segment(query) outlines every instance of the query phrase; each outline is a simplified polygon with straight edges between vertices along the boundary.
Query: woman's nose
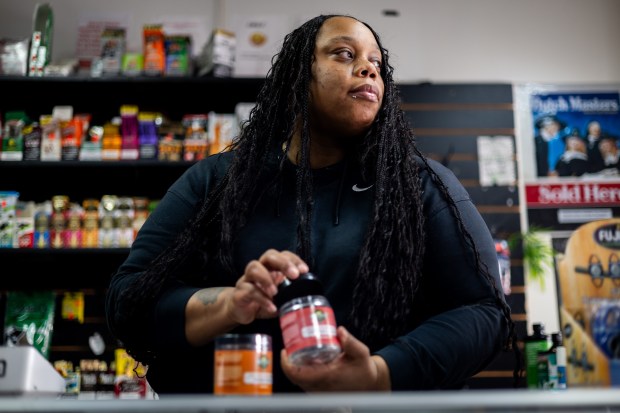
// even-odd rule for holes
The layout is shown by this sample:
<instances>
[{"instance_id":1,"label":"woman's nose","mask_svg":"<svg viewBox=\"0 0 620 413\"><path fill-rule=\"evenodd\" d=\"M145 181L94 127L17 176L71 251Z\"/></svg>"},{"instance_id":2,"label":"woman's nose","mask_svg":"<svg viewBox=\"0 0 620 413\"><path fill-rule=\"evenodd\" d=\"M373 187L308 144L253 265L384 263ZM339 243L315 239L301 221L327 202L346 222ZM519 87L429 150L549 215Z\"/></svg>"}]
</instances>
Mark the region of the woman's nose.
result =
<instances>
[{"instance_id":1,"label":"woman's nose","mask_svg":"<svg viewBox=\"0 0 620 413\"><path fill-rule=\"evenodd\" d=\"M364 77L376 78L378 74L377 72L378 70L375 64L371 62L364 62L357 68L357 72L359 76Z\"/></svg>"}]
</instances>

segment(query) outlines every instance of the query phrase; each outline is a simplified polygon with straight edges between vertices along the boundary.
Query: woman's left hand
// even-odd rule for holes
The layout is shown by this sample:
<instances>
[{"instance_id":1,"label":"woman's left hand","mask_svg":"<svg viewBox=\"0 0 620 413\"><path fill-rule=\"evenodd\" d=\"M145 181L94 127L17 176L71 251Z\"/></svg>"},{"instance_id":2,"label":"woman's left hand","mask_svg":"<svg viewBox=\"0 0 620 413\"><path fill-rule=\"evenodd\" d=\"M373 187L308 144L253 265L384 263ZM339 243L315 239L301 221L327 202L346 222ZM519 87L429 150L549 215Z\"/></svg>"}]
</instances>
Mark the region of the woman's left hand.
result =
<instances>
[{"instance_id":1,"label":"woman's left hand","mask_svg":"<svg viewBox=\"0 0 620 413\"><path fill-rule=\"evenodd\" d=\"M388 366L380 356L371 356L368 347L356 338L341 326L337 331L343 352L335 359L329 363L298 366L290 363L285 350L281 354L281 365L285 374L291 381L299 386L306 392L371 391L387 391L391 388Z\"/></svg>"}]
</instances>

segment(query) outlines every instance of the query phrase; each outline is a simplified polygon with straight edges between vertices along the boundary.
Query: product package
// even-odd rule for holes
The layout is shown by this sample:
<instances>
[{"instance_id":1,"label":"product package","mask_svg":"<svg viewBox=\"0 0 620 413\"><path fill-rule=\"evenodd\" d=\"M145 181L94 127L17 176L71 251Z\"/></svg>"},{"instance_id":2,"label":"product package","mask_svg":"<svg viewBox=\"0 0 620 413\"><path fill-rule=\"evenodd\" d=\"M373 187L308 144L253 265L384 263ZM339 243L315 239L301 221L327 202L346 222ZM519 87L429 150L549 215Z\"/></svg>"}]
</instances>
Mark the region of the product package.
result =
<instances>
[{"instance_id":1,"label":"product package","mask_svg":"<svg viewBox=\"0 0 620 413\"><path fill-rule=\"evenodd\" d=\"M103 126L93 125L88 130L82 142L79 155L79 160L84 161L98 161L102 160L102 143L104 131Z\"/></svg>"},{"instance_id":2,"label":"product package","mask_svg":"<svg viewBox=\"0 0 620 413\"><path fill-rule=\"evenodd\" d=\"M130 248L133 242L134 238L133 220L135 215L134 201L132 197L119 197L118 199L116 219L117 227L117 233L116 237L118 240L117 247L122 248Z\"/></svg>"},{"instance_id":3,"label":"product package","mask_svg":"<svg viewBox=\"0 0 620 413\"><path fill-rule=\"evenodd\" d=\"M195 161L203 159L208 155L210 143L208 139L208 114L188 114L183 117L182 123L185 130L185 137L183 143L184 147L183 154L183 159L186 161Z\"/></svg>"},{"instance_id":4,"label":"product package","mask_svg":"<svg viewBox=\"0 0 620 413\"><path fill-rule=\"evenodd\" d=\"M172 122L168 121L163 123L160 127L158 133L159 137L158 146L158 160L167 161L181 161L182 159L184 134L185 132L181 122Z\"/></svg>"},{"instance_id":5,"label":"product package","mask_svg":"<svg viewBox=\"0 0 620 413\"><path fill-rule=\"evenodd\" d=\"M149 391L149 387L145 377L147 369L145 366L138 362L129 355L126 350L122 348L115 349L116 380L114 390L116 398L121 399L142 399L146 398Z\"/></svg>"},{"instance_id":6,"label":"product package","mask_svg":"<svg viewBox=\"0 0 620 413\"><path fill-rule=\"evenodd\" d=\"M82 236L82 248L94 248L98 247L99 241L99 199L90 198L83 200L82 205L84 212Z\"/></svg>"},{"instance_id":7,"label":"product package","mask_svg":"<svg viewBox=\"0 0 620 413\"><path fill-rule=\"evenodd\" d=\"M138 115L139 139L139 158L143 160L153 160L157 159L158 145L157 118L157 114L149 112L140 112Z\"/></svg>"},{"instance_id":8,"label":"product package","mask_svg":"<svg viewBox=\"0 0 620 413\"><path fill-rule=\"evenodd\" d=\"M559 297L561 298L560 315L565 347L567 352L567 386L620 386L620 218L611 218L587 223L577 228L568 239L564 254L557 259Z\"/></svg>"},{"instance_id":9,"label":"product package","mask_svg":"<svg viewBox=\"0 0 620 413\"><path fill-rule=\"evenodd\" d=\"M48 3L40 3L36 5L34 15L33 30L31 38L29 60L28 75L38 77L43 76L44 69L51 59L53 40L53 11Z\"/></svg>"},{"instance_id":10,"label":"product package","mask_svg":"<svg viewBox=\"0 0 620 413\"><path fill-rule=\"evenodd\" d=\"M19 193L15 191L0 191L0 248L13 248L17 241L17 231L16 208L19 196Z\"/></svg>"},{"instance_id":11,"label":"product package","mask_svg":"<svg viewBox=\"0 0 620 413\"><path fill-rule=\"evenodd\" d=\"M143 28L143 41L144 67L143 71L145 75L162 75L165 70L165 37L162 25L155 24L153 25L145 25Z\"/></svg>"},{"instance_id":12,"label":"product package","mask_svg":"<svg viewBox=\"0 0 620 413\"><path fill-rule=\"evenodd\" d=\"M508 241L503 239L494 239L495 244L497 256L499 267L501 284L503 292L507 296L511 294L511 270L510 255L511 257Z\"/></svg>"},{"instance_id":13,"label":"product package","mask_svg":"<svg viewBox=\"0 0 620 413\"><path fill-rule=\"evenodd\" d=\"M82 325L84 321L85 296L83 292L65 292L63 295L61 313L62 320L76 321Z\"/></svg>"},{"instance_id":14,"label":"product package","mask_svg":"<svg viewBox=\"0 0 620 413\"><path fill-rule=\"evenodd\" d=\"M272 394L272 367L273 363L272 356L272 340L269 335L259 334L227 334L216 337L215 341L214 362L214 395L234 395L259 396Z\"/></svg>"},{"instance_id":15,"label":"product package","mask_svg":"<svg viewBox=\"0 0 620 413\"><path fill-rule=\"evenodd\" d=\"M33 248L34 244L34 229L35 223L34 219L35 209L35 203L32 201L18 201L16 205L16 245L13 247L20 248Z\"/></svg>"},{"instance_id":16,"label":"product package","mask_svg":"<svg viewBox=\"0 0 620 413\"><path fill-rule=\"evenodd\" d=\"M166 59L165 74L169 76L188 76L191 72L191 37L186 35L167 35L165 38L165 53Z\"/></svg>"},{"instance_id":17,"label":"product package","mask_svg":"<svg viewBox=\"0 0 620 413\"><path fill-rule=\"evenodd\" d=\"M209 154L215 154L226 150L234 138L239 132L239 126L236 115L232 114L209 112L208 115L208 122L209 128L208 133L210 144Z\"/></svg>"},{"instance_id":18,"label":"product package","mask_svg":"<svg viewBox=\"0 0 620 413\"><path fill-rule=\"evenodd\" d=\"M202 51L197 61L197 65L199 66L198 73L199 76L228 77L232 77L234 69L235 58L236 38L233 32L217 29L212 32L210 39Z\"/></svg>"},{"instance_id":19,"label":"product package","mask_svg":"<svg viewBox=\"0 0 620 413\"><path fill-rule=\"evenodd\" d=\"M116 27L114 28L108 28L104 29L101 35L101 69L103 75L118 75L121 71L123 57L125 53L126 43L125 37L126 37L125 28Z\"/></svg>"},{"instance_id":20,"label":"product package","mask_svg":"<svg viewBox=\"0 0 620 413\"><path fill-rule=\"evenodd\" d=\"M99 234L99 240L98 244L99 248L117 248L119 244L118 223L118 218L119 212L118 208L119 204L119 198L115 195L103 195L99 204L99 213L100 227L98 232Z\"/></svg>"},{"instance_id":21,"label":"product package","mask_svg":"<svg viewBox=\"0 0 620 413\"><path fill-rule=\"evenodd\" d=\"M41 156L41 146L42 130L38 122L32 122L32 123L25 125L23 129L23 160L30 161L39 161Z\"/></svg>"},{"instance_id":22,"label":"product package","mask_svg":"<svg viewBox=\"0 0 620 413\"><path fill-rule=\"evenodd\" d=\"M39 123L41 127L41 154L40 152L41 161L60 161L62 149L61 144L61 135L59 123L50 113L46 115L41 115L39 119Z\"/></svg>"},{"instance_id":23,"label":"product package","mask_svg":"<svg viewBox=\"0 0 620 413\"><path fill-rule=\"evenodd\" d=\"M59 249L65 247L65 231L67 227L68 218L67 216L70 206L70 201L68 196L64 195L56 195L52 197L52 212L50 218L50 247Z\"/></svg>"},{"instance_id":24,"label":"product package","mask_svg":"<svg viewBox=\"0 0 620 413\"><path fill-rule=\"evenodd\" d=\"M7 293L6 310L4 328L4 336L6 345L10 346L25 345L33 345L44 357L49 359L50 348L52 336L53 328L55 305L55 294L51 291L10 291Z\"/></svg>"},{"instance_id":25,"label":"product package","mask_svg":"<svg viewBox=\"0 0 620 413\"><path fill-rule=\"evenodd\" d=\"M101 159L114 161L122 159L121 158L122 138L120 132L120 118L115 118L110 122L106 122L103 127L103 131L101 139Z\"/></svg>"},{"instance_id":26,"label":"product package","mask_svg":"<svg viewBox=\"0 0 620 413\"><path fill-rule=\"evenodd\" d=\"M81 125L77 122L74 121L73 112L73 107L69 105L59 105L53 107L52 114L52 119L56 122L60 136L60 160L77 160L79 152L79 140L82 134Z\"/></svg>"},{"instance_id":27,"label":"product package","mask_svg":"<svg viewBox=\"0 0 620 413\"><path fill-rule=\"evenodd\" d=\"M26 75L28 66L28 51L29 39L16 40L8 39L0 39L0 74L7 75Z\"/></svg>"},{"instance_id":28,"label":"product package","mask_svg":"<svg viewBox=\"0 0 620 413\"><path fill-rule=\"evenodd\" d=\"M123 56L121 70L122 74L126 76L136 76L142 74L144 67L144 56L142 53L132 52L126 52Z\"/></svg>"},{"instance_id":29,"label":"product package","mask_svg":"<svg viewBox=\"0 0 620 413\"><path fill-rule=\"evenodd\" d=\"M566 375L566 368L567 360L566 349L563 345L562 333L556 332L551 334L551 347L545 351L539 351L537 359L538 369L538 388L543 389L562 390L567 388Z\"/></svg>"},{"instance_id":30,"label":"product package","mask_svg":"<svg viewBox=\"0 0 620 413\"><path fill-rule=\"evenodd\" d=\"M43 203L35 205L34 232L34 248L50 248L50 225L52 210L52 204L50 200L48 200Z\"/></svg>"},{"instance_id":31,"label":"product package","mask_svg":"<svg viewBox=\"0 0 620 413\"><path fill-rule=\"evenodd\" d=\"M72 116L69 120L60 122L61 138L61 160L68 160L73 161L79 159L79 154L83 123L80 120Z\"/></svg>"},{"instance_id":32,"label":"product package","mask_svg":"<svg viewBox=\"0 0 620 413\"><path fill-rule=\"evenodd\" d=\"M139 128L138 115L139 111L137 106L133 105L122 105L120 109L121 119L120 131L121 135L121 149L120 160L137 160L139 157Z\"/></svg>"},{"instance_id":33,"label":"product package","mask_svg":"<svg viewBox=\"0 0 620 413\"><path fill-rule=\"evenodd\" d=\"M337 323L332 307L323 294L323 287L318 278L310 273L306 273L291 281L285 278L278 288L278 293L275 298L275 303L279 310L279 320L284 344L291 363L295 365L307 365L326 364L334 359L343 351L337 335Z\"/></svg>"},{"instance_id":34,"label":"product package","mask_svg":"<svg viewBox=\"0 0 620 413\"><path fill-rule=\"evenodd\" d=\"M28 123L28 119L25 113L21 111L17 111L13 112L7 112L5 116L5 123L0 155L0 161L19 161L23 160L24 139L24 129Z\"/></svg>"}]
</instances>

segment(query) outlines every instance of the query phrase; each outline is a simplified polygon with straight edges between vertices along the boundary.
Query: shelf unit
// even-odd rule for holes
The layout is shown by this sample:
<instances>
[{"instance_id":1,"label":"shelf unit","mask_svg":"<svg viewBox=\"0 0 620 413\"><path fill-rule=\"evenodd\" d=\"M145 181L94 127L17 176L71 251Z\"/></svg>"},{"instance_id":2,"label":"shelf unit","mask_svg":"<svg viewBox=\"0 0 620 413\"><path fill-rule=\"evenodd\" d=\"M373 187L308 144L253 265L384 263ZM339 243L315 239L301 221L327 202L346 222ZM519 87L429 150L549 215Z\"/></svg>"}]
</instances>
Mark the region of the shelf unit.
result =
<instances>
[{"instance_id":1,"label":"shelf unit","mask_svg":"<svg viewBox=\"0 0 620 413\"><path fill-rule=\"evenodd\" d=\"M129 104L137 105L140 111L158 112L171 121L181 121L185 114L204 113L233 113L238 102L254 102L262 84L262 79L175 77L113 77L91 78L86 77L40 78L9 76L0 76L0 89L4 92L0 104L0 116L9 111L23 111L33 120L44 114L51 114L55 105L72 105L75 113L91 113L91 125L101 125L119 115L121 105ZM54 290L57 294L56 313L60 312L62 293L69 291L83 291L86 297L85 322L81 324L55 318L50 360L68 359L76 363L83 358L97 358L88 348L88 337L94 332L101 333L106 342L106 353L101 356L111 360L116 343L107 330L104 315L104 298L111 276L124 260L129 252L127 248L103 249L16 249L2 248L0 252L1 275L0 292L0 304L4 304L4 292L16 290ZM134 161L0 161L0 190L11 190L19 192L19 200L41 202L51 199L55 195L67 195L72 202L80 202L87 198L100 199L103 195L142 196L159 200L171 185L193 162L152 161L138 160ZM0 305L0 328L4 330L4 305Z\"/></svg>"},{"instance_id":2,"label":"shelf unit","mask_svg":"<svg viewBox=\"0 0 620 413\"><path fill-rule=\"evenodd\" d=\"M0 76L0 90L12 91L0 103L0 112L3 116L7 111L22 110L33 119L51 112L54 105L72 105L75 113L92 113L91 125L102 124L119 114L121 104L136 104L140 110L159 112L170 119L179 121L187 113L233 113L237 102L254 102L263 80L246 78L181 77L62 77L44 78L9 76ZM1 189L18 191L20 200L40 202L51 199L55 195L67 195L71 201L79 202L87 198L99 198L106 194L122 196L143 196L153 199L161 199L168 187L193 163L181 162L136 160L138 161L8 161L0 162ZM0 250L0 260L11 273L33 274L36 279L46 272L55 271L53 287L65 283L80 288L84 282L90 285L99 277L108 277L111 269L121 262L128 251L69 250ZM29 280L22 278L3 282L1 288L25 286L31 288ZM79 275L81 267L92 267L92 273L87 278ZM101 286L98 279L94 284Z\"/></svg>"},{"instance_id":3,"label":"shelf unit","mask_svg":"<svg viewBox=\"0 0 620 413\"><path fill-rule=\"evenodd\" d=\"M25 110L29 116L37 116L51 113L54 105L70 105L74 107L74 113L92 113L92 124L102 124L119 115L121 105L128 104L137 105L140 111L159 112L169 119L180 121L184 114L214 111L218 113L233 113L237 102L254 102L262 84L262 80L254 78L173 77L102 77L98 78L84 77L40 77L0 76L0 90L7 91L0 103L0 113L16 110Z\"/></svg>"}]
</instances>

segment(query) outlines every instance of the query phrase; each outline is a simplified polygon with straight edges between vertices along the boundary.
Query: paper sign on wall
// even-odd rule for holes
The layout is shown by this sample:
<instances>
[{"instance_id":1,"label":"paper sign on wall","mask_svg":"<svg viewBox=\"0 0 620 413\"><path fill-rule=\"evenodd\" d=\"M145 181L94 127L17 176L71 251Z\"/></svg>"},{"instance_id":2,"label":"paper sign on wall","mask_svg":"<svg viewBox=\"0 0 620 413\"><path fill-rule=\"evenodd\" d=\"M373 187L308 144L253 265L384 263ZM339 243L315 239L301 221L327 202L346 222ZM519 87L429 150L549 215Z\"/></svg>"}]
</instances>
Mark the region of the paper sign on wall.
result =
<instances>
[{"instance_id":1,"label":"paper sign on wall","mask_svg":"<svg viewBox=\"0 0 620 413\"><path fill-rule=\"evenodd\" d=\"M479 170L479 180L481 186L485 186L502 185L506 186L515 185L516 181L516 177L514 159L515 152L513 138L510 136L478 136L477 143Z\"/></svg>"},{"instance_id":2,"label":"paper sign on wall","mask_svg":"<svg viewBox=\"0 0 620 413\"><path fill-rule=\"evenodd\" d=\"M287 17L274 15L260 16L238 16L233 17L233 31L235 32L237 41L236 46L235 66L234 77L264 77L267 73L271 66L271 59L279 50L283 42L284 37L289 30Z\"/></svg>"}]
</instances>

